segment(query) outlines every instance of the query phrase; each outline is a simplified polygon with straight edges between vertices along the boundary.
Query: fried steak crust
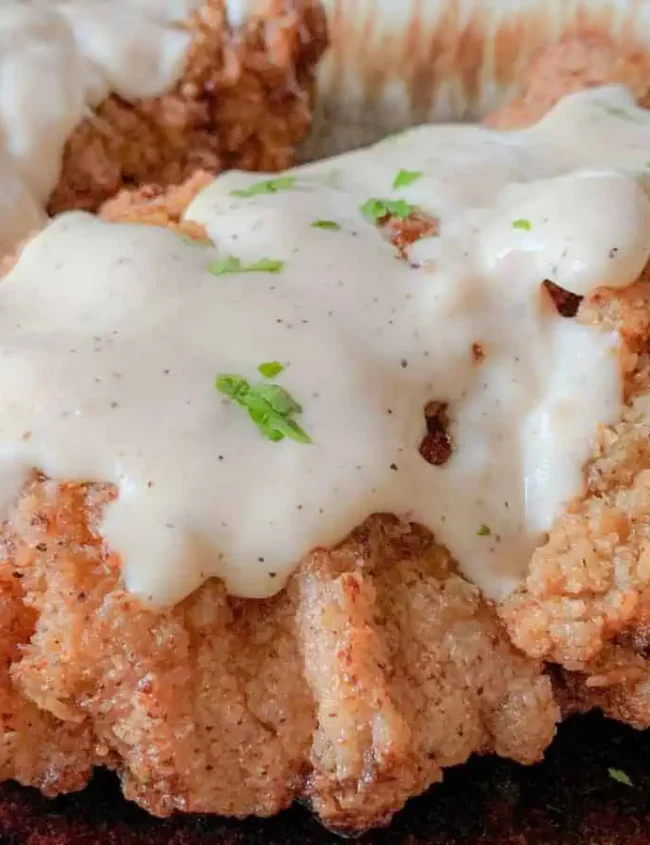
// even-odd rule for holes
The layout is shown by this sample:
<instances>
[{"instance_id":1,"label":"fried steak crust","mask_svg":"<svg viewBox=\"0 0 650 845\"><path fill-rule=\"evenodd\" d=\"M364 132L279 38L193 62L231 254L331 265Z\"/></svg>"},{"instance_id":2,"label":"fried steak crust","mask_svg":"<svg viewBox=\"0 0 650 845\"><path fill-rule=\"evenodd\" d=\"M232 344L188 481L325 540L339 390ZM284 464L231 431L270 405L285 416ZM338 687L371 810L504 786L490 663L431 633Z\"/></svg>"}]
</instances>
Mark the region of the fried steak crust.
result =
<instances>
[{"instance_id":1,"label":"fried steak crust","mask_svg":"<svg viewBox=\"0 0 650 845\"><path fill-rule=\"evenodd\" d=\"M514 644L526 654L559 664L565 671L560 681L561 696L568 711L599 706L609 715L640 728L650 727L650 665L647 660L650 643L650 357L650 270L647 266L641 279L628 290L615 294L604 291L581 305L577 318L620 329L628 350L626 386L627 405L621 419L615 426L602 428L593 455L586 468L586 495L572 502L553 527L546 542L534 552L524 588L510 596L498 609Z\"/></svg>"},{"instance_id":2,"label":"fried steak crust","mask_svg":"<svg viewBox=\"0 0 650 845\"><path fill-rule=\"evenodd\" d=\"M244 169L271 170L286 168L292 163L294 148L310 127L316 65L328 42L325 16L318 0L260 0L241 28L233 30L228 21L224 0L203 0L188 24L193 39L182 77L172 90L159 97L129 103L113 94L79 125L66 144L60 180L50 199L49 212L54 213L74 208L93 211L124 186L153 182L167 186L181 183L199 169L216 173L233 166Z\"/></svg>"},{"instance_id":3,"label":"fried steak crust","mask_svg":"<svg viewBox=\"0 0 650 845\"><path fill-rule=\"evenodd\" d=\"M441 778L441 768L464 761L473 752L496 752L526 763L537 761L552 738L559 715L550 683L539 662L518 654L476 589L458 576L447 553L424 530L387 516L374 516L336 550L315 550L301 565L285 590L270 600L242 600L227 596L222 584L212 579L175 608L157 613L140 605L123 588L117 561L95 529L102 507L115 493L107 486L60 484L36 475L23 493L5 529L0 577L3 585L4 652L1 774L54 793L82 787L93 764L103 764L119 772L125 795L158 816L178 810L239 816L273 814L297 798L308 801L328 827L353 831L386 822L407 798Z\"/></svg>"}]
</instances>

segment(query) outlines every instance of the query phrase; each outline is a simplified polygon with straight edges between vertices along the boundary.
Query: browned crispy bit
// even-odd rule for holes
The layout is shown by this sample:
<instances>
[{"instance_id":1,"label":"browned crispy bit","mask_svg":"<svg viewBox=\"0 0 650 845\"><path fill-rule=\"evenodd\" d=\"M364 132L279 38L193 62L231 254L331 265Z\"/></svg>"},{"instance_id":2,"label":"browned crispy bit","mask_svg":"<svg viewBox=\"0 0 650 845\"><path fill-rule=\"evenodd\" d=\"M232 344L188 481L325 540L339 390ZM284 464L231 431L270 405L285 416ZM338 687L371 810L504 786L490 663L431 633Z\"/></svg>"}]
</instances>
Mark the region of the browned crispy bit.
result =
<instances>
[{"instance_id":1,"label":"browned crispy bit","mask_svg":"<svg viewBox=\"0 0 650 845\"><path fill-rule=\"evenodd\" d=\"M111 221L137 223L166 227L178 232L184 236L199 243L210 243L205 227L197 222L182 219L183 213L196 196L213 181L214 176L206 171L198 171L180 185L168 188L158 185L146 185L134 190L124 189L101 206L99 213L105 219Z\"/></svg>"},{"instance_id":2,"label":"browned crispy bit","mask_svg":"<svg viewBox=\"0 0 650 845\"><path fill-rule=\"evenodd\" d=\"M420 454L427 462L435 466L440 466L445 464L451 455L453 447L451 439L448 433L448 429L450 422L447 411L448 407L447 403L436 401L431 401L425 406L424 413L427 431L419 447Z\"/></svg>"},{"instance_id":3,"label":"browned crispy bit","mask_svg":"<svg viewBox=\"0 0 650 845\"><path fill-rule=\"evenodd\" d=\"M471 352L473 360L477 363L482 362L485 358L485 351L483 345L477 342L474 342L471 347Z\"/></svg>"},{"instance_id":4,"label":"browned crispy bit","mask_svg":"<svg viewBox=\"0 0 650 845\"><path fill-rule=\"evenodd\" d=\"M397 248L402 258L407 258L407 248L422 238L438 235L439 229L439 224L438 220L420 211L415 211L403 218L393 215L386 216L379 222L387 227L391 243Z\"/></svg>"},{"instance_id":5,"label":"browned crispy bit","mask_svg":"<svg viewBox=\"0 0 650 845\"><path fill-rule=\"evenodd\" d=\"M545 290L550 297L558 313L565 318L571 318L575 317L582 302L583 297L566 290L549 280L546 280L542 283Z\"/></svg>"}]
</instances>

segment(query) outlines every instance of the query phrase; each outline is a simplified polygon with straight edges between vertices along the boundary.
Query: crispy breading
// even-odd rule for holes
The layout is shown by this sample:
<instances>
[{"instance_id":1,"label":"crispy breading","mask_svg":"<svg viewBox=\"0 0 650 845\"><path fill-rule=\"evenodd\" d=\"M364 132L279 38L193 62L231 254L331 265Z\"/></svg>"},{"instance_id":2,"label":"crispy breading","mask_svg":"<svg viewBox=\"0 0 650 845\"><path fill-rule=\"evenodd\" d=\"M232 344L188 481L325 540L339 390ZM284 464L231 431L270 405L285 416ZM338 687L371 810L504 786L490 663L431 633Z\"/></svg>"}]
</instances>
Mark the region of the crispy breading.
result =
<instances>
[{"instance_id":1,"label":"crispy breading","mask_svg":"<svg viewBox=\"0 0 650 845\"><path fill-rule=\"evenodd\" d=\"M5 530L5 556L0 571L20 612L29 615L33 634L10 654L10 694L18 706L30 707L50 724L51 737L21 744L21 765L3 771L25 783L43 783L37 761L70 746L70 731L85 737L50 790L78 788L87 776L89 759L103 758L120 773L126 795L159 816L180 810L243 816L273 814L296 798L308 799L328 826L351 831L386 822L405 800L441 777L441 767L464 761L472 752L496 751L526 763L538 759L553 736L559 711L540 663L517 654L477 590L455 574L448 555L424 531L387 517L373 518L336 551L315 551L300 567L286 590L269 600L242 600L227 596L222 585L213 579L173 609L157 612L142 606L122 588L118 563L96 530L98 514L113 492L106 486L59 484L36 476L20 499Z\"/></svg>"},{"instance_id":2,"label":"crispy breading","mask_svg":"<svg viewBox=\"0 0 650 845\"><path fill-rule=\"evenodd\" d=\"M92 763L100 761L99 755L94 759L91 730L87 724L72 721L64 723L26 699L15 687L10 676L10 666L20 659L21 649L28 641L34 629L35 614L22 600L19 571L12 573L5 566L0 575L0 779L4 780L12 778L37 786L46 796L82 788L90 775Z\"/></svg>"},{"instance_id":3,"label":"crispy breading","mask_svg":"<svg viewBox=\"0 0 650 845\"><path fill-rule=\"evenodd\" d=\"M650 268L646 268L640 281L623 292L601 291L581 304L577 319L620 330L627 350L625 388L627 404L621 420L613 426L602 428L591 459L585 468L586 494L571 503L553 527L546 542L534 552L524 588L509 597L498 610L515 645L530 656L561 664L566 669L579 675L565 678L564 687L573 691L575 702L567 708L595 706L638 727L650 727L650 668L645 659L650 640L650 366L647 353L650 331Z\"/></svg>"},{"instance_id":4,"label":"crispy breading","mask_svg":"<svg viewBox=\"0 0 650 845\"><path fill-rule=\"evenodd\" d=\"M139 223L166 227L179 232L194 240L201 241L209 239L204 226L194 221L182 220L182 215L195 197L214 180L214 176L206 171L198 171L179 185L166 188L160 185L149 184L137 189L122 189L116 195L101 206L100 213L103 218L109 221Z\"/></svg>"},{"instance_id":5,"label":"crispy breading","mask_svg":"<svg viewBox=\"0 0 650 845\"><path fill-rule=\"evenodd\" d=\"M326 46L326 21L318 0L261 0L240 30L233 31L228 22L223 0L204 0L189 22L193 40L181 78L172 90L159 97L129 103L112 94L71 135L65 149L60 180L50 199L50 213L75 208L94 210L124 186L153 182L163 185L179 184L201 169L215 173L234 166L246 169L275 170L291 165L295 146L305 136L310 124L316 64Z\"/></svg>"}]
</instances>

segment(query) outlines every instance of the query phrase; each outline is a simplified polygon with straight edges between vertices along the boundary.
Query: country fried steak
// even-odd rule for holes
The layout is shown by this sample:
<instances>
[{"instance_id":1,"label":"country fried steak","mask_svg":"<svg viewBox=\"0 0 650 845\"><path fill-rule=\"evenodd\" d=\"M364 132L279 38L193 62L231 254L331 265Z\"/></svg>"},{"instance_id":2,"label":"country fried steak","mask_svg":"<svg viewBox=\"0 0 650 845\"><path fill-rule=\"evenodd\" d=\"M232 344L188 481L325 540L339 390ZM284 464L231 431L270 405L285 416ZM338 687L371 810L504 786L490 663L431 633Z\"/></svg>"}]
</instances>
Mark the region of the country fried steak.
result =
<instances>
[{"instance_id":1,"label":"country fried steak","mask_svg":"<svg viewBox=\"0 0 650 845\"><path fill-rule=\"evenodd\" d=\"M208 583L175 608L160 614L144 608L124 590L116 562L95 530L97 514L113 491L103 486L60 484L35 476L13 512L4 538L3 613L9 632L4 648L2 776L37 786L49 794L81 788L94 765L107 765L120 773L125 795L159 816L178 810L241 816L274 814L297 798L307 799L329 827L351 830L387 821L406 799L441 778L443 767L463 762L473 751L496 752L526 763L537 761L553 735L559 712L540 663L518 655L476 589L458 576L448 556L425 531L387 517L372 518L335 551L316 551L304 561L284 592L267 601L233 599L216 580Z\"/></svg>"},{"instance_id":2,"label":"country fried steak","mask_svg":"<svg viewBox=\"0 0 650 845\"><path fill-rule=\"evenodd\" d=\"M572 501L533 555L524 584L502 601L489 600L466 578L446 548L416 522L375 513L334 548L315 548L299 565L282 591L265 599L233 597L216 577L167 610L149 608L123 586L120 560L101 533L101 515L118 494L111 484L56 481L36 471L17 500L3 529L0 569L0 645L4 658L0 684L0 774L53 795L82 788L96 765L117 771L126 796L160 817L178 810L238 816L274 814L297 799L307 801L326 826L344 833L386 823L406 800L442 778L444 768L463 762L473 753L495 753L529 765L542 757L563 714L595 707L638 728L650 726L648 658L650 598L650 320L648 267L635 284L623 289L603 289L584 296L572 321L621 332L626 410L618 423L601 426L593 456L586 465L586 493ZM535 73L523 97L494 120L502 127L532 122L567 91L609 80L635 81L636 63L608 65L609 44L584 41L541 56L545 95L537 94ZM165 226L202 245L210 241L206 226L182 215L213 177L194 159L187 168L111 198L100 211L105 220ZM420 239L438 234L438 222L418 212L390 218L387 234L401 256ZM468 351L478 367L491 351L477 340ZM452 450L445 431L445 458L428 463L444 465ZM471 526L472 533L492 533L487 526ZM92 193L95 203L112 191ZM181 186L167 186L191 174Z\"/></svg>"}]
</instances>

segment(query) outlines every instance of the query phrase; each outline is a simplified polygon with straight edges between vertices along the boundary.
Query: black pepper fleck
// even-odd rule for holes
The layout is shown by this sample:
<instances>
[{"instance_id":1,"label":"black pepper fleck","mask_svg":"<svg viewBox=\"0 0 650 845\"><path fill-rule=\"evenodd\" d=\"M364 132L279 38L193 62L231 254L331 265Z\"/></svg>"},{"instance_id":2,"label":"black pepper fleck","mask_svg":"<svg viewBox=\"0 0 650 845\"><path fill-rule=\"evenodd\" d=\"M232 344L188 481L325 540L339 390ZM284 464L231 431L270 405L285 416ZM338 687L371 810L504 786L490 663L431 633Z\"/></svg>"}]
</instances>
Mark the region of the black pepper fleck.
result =
<instances>
[{"instance_id":1,"label":"black pepper fleck","mask_svg":"<svg viewBox=\"0 0 650 845\"><path fill-rule=\"evenodd\" d=\"M397 465L394 463L393 463L390 465L390 469L394 471L397 471L398 469Z\"/></svg>"}]
</instances>

